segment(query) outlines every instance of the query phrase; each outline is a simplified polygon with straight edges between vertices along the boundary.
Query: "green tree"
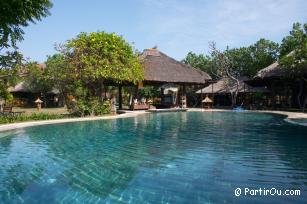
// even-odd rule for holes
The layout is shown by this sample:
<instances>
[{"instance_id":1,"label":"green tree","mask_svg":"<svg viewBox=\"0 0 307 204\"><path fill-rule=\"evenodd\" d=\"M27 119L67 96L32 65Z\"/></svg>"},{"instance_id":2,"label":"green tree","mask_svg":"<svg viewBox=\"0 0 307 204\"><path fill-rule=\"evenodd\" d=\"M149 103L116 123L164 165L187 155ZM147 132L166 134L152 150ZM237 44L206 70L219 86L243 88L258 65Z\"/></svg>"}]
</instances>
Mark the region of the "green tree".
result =
<instances>
[{"instance_id":1,"label":"green tree","mask_svg":"<svg viewBox=\"0 0 307 204\"><path fill-rule=\"evenodd\" d=\"M231 59L232 65L236 71L240 76L245 76L252 77L260 70L276 61L278 56L279 46L277 43L264 39L260 39L254 44L247 47L233 48L227 48L224 53L227 57ZM182 60L183 62L208 73L215 79L216 73L216 68L213 64L214 59L212 58L215 56L209 56L201 54L196 54L192 52L189 52L186 57Z\"/></svg>"},{"instance_id":2,"label":"green tree","mask_svg":"<svg viewBox=\"0 0 307 204\"><path fill-rule=\"evenodd\" d=\"M213 41L210 45L211 54L212 58L212 62L214 67L215 73L217 79L223 80L223 83L227 91L230 93L232 102L232 107L236 106L237 96L239 91L240 83L239 76L240 78L240 71L235 65L234 67L233 59L227 52L227 50L223 52L217 49L215 44Z\"/></svg>"},{"instance_id":3,"label":"green tree","mask_svg":"<svg viewBox=\"0 0 307 204\"><path fill-rule=\"evenodd\" d=\"M67 72L67 76L73 81L73 85L75 88L72 93L77 99L78 104L83 104L82 107L93 106L90 104L98 104L97 107L103 103L103 94L104 86L110 82L119 84L127 82L137 83L143 79L144 71L137 54L130 45L130 44L123 39L124 38L113 33L99 32L93 32L91 33L81 33L75 38L67 42L62 51L69 64ZM86 114L92 114L90 110Z\"/></svg>"},{"instance_id":4,"label":"green tree","mask_svg":"<svg viewBox=\"0 0 307 204\"><path fill-rule=\"evenodd\" d=\"M2 0L0 3L0 50L4 47L7 48L12 47L16 47L16 42L23 39L22 35L24 34L22 28L28 26L30 22L34 23L36 20L40 21L44 17L49 16L49 10L52 6L52 3L48 0Z\"/></svg>"},{"instance_id":5,"label":"green tree","mask_svg":"<svg viewBox=\"0 0 307 204\"><path fill-rule=\"evenodd\" d=\"M40 97L41 95L45 104L46 107L46 100L43 99L46 98L47 93L51 91L53 87L53 81L51 81L49 77L46 73L46 69L35 62L30 62L25 65L25 69L27 70L27 75L25 78L25 85L31 92L36 93L40 93Z\"/></svg>"},{"instance_id":6,"label":"green tree","mask_svg":"<svg viewBox=\"0 0 307 204\"><path fill-rule=\"evenodd\" d=\"M252 77L260 70L268 66L276 61L278 56L279 45L277 43L264 39L260 39L254 44L247 47L228 49L225 50L225 54L232 59L233 66L235 67L241 76L245 76Z\"/></svg>"},{"instance_id":7,"label":"green tree","mask_svg":"<svg viewBox=\"0 0 307 204\"><path fill-rule=\"evenodd\" d=\"M65 103L68 93L72 92L74 89L74 77L70 71L71 70L69 66L70 66L68 62L66 57L62 54L58 53L51 56L48 56L46 62L45 74L48 78L49 83L51 84L53 88L58 90L63 102Z\"/></svg>"},{"instance_id":8,"label":"green tree","mask_svg":"<svg viewBox=\"0 0 307 204\"><path fill-rule=\"evenodd\" d=\"M12 86L15 84L16 80L20 74L20 67L22 66L22 62L23 56L18 50L16 43L23 39L23 28L29 25L30 22L35 23L35 21L38 21L49 14L48 10L50 9L52 5L49 0L1 0L0 3L0 67L1 71L0 86L0 96L5 99L13 98L12 96L7 90L8 86Z\"/></svg>"},{"instance_id":9,"label":"green tree","mask_svg":"<svg viewBox=\"0 0 307 204\"><path fill-rule=\"evenodd\" d=\"M278 43L268 40L262 38L262 39L259 40L254 44L250 46L251 54L253 61L252 65L249 71L249 75L253 76L260 70L270 65L276 61L278 59L279 47Z\"/></svg>"},{"instance_id":10,"label":"green tree","mask_svg":"<svg viewBox=\"0 0 307 204\"><path fill-rule=\"evenodd\" d=\"M146 98L147 101L148 99L160 96L160 92L157 87L151 86L145 86L145 87L139 90L139 94L144 97Z\"/></svg>"},{"instance_id":11,"label":"green tree","mask_svg":"<svg viewBox=\"0 0 307 204\"><path fill-rule=\"evenodd\" d=\"M287 74L286 77L299 82L299 92L297 96L297 100L300 107L303 111L306 104L307 100L306 94L303 94L304 86L307 81L307 23L303 26L299 23L294 23L292 31L290 31L290 35L285 37L282 41L280 52L281 58L280 56L279 62L283 69L285 69Z\"/></svg>"},{"instance_id":12,"label":"green tree","mask_svg":"<svg viewBox=\"0 0 307 204\"><path fill-rule=\"evenodd\" d=\"M214 72L212 64L212 60L210 56L202 54L196 54L192 52L189 52L186 57L181 61L184 63L190 65L190 66L201 70L208 73L209 74L213 75L212 72Z\"/></svg>"}]
</instances>

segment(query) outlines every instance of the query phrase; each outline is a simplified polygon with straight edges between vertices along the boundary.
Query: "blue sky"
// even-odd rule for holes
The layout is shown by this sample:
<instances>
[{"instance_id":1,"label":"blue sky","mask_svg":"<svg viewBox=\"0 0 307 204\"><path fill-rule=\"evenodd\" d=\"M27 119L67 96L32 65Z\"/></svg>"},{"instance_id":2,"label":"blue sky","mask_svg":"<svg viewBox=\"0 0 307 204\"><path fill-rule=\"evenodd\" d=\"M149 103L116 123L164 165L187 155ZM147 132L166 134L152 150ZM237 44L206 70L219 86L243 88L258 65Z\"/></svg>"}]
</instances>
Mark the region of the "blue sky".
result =
<instances>
[{"instance_id":1,"label":"blue sky","mask_svg":"<svg viewBox=\"0 0 307 204\"><path fill-rule=\"evenodd\" d=\"M81 32L88 32L99 31L114 32L122 36L140 51L157 45L158 49L179 60L183 59L189 51L200 53L208 53L208 42L215 41L218 47L224 49L228 44L231 48L249 45L261 38L264 38L278 42L290 31L294 22L307 23L307 0L301 0L111 0L52 0L54 5L50 16L24 29L25 33L23 41L19 43L20 50L26 57L39 62L46 61L46 56L55 53L54 47L55 43L62 43L74 37Z\"/></svg>"}]
</instances>

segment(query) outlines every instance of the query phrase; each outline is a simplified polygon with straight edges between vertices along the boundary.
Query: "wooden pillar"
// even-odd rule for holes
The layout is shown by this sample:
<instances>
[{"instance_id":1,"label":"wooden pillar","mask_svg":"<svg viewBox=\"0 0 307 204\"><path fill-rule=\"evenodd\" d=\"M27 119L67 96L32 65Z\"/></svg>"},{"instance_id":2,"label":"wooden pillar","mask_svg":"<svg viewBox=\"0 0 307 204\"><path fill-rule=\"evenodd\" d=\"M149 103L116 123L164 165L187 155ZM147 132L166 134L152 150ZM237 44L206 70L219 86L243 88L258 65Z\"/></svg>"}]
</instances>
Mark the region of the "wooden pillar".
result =
<instances>
[{"instance_id":1,"label":"wooden pillar","mask_svg":"<svg viewBox=\"0 0 307 204\"><path fill-rule=\"evenodd\" d=\"M118 87L119 101L119 108L121 111L122 107L122 87L120 84Z\"/></svg>"},{"instance_id":2,"label":"wooden pillar","mask_svg":"<svg viewBox=\"0 0 307 204\"><path fill-rule=\"evenodd\" d=\"M215 83L210 84L212 85L212 91L211 89L212 93L212 108L214 105L214 86L213 88L214 84Z\"/></svg>"},{"instance_id":3,"label":"wooden pillar","mask_svg":"<svg viewBox=\"0 0 307 204\"><path fill-rule=\"evenodd\" d=\"M203 88L201 86L201 102L200 100L201 104L201 108L203 109L203 101L202 103L203 98L203 94L202 90Z\"/></svg>"},{"instance_id":4,"label":"wooden pillar","mask_svg":"<svg viewBox=\"0 0 307 204\"><path fill-rule=\"evenodd\" d=\"M164 88L161 88L160 93L161 100L161 104L164 104Z\"/></svg>"},{"instance_id":5,"label":"wooden pillar","mask_svg":"<svg viewBox=\"0 0 307 204\"><path fill-rule=\"evenodd\" d=\"M182 87L182 95L181 100L182 108L187 108L187 101L186 92L186 88L184 84Z\"/></svg>"}]
</instances>

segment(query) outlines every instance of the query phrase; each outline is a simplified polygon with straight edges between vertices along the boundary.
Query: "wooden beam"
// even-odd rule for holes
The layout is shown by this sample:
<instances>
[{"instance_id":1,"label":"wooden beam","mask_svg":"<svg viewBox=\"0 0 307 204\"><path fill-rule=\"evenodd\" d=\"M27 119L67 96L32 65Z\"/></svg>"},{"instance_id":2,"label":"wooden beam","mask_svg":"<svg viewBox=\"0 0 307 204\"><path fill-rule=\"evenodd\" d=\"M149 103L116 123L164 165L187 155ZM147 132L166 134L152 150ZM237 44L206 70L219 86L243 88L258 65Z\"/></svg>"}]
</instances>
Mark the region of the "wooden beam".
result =
<instances>
[{"instance_id":1,"label":"wooden beam","mask_svg":"<svg viewBox=\"0 0 307 204\"><path fill-rule=\"evenodd\" d=\"M119 101L119 108L121 111L122 107L122 86L121 85L119 86L118 87Z\"/></svg>"}]
</instances>

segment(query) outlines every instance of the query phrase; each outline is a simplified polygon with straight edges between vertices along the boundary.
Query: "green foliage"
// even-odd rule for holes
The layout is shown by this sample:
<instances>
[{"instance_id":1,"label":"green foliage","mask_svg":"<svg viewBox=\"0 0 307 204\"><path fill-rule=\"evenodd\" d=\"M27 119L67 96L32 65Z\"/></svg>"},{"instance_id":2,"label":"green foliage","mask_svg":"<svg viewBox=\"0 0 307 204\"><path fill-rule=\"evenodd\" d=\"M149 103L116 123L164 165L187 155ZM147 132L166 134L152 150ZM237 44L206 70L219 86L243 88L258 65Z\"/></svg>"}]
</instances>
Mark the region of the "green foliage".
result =
<instances>
[{"instance_id":1,"label":"green foliage","mask_svg":"<svg viewBox=\"0 0 307 204\"><path fill-rule=\"evenodd\" d=\"M36 63L31 62L25 65L28 74L27 75L25 78L25 85L31 92L36 93L41 93L45 94L52 90L54 84L52 80L50 80L49 76L50 75L46 73L46 69L40 66Z\"/></svg>"},{"instance_id":2,"label":"green foliage","mask_svg":"<svg viewBox=\"0 0 307 204\"><path fill-rule=\"evenodd\" d=\"M0 115L0 124L10 123L21 122L27 121L44 120L61 119L66 117L68 116L55 114L37 113L32 113L34 114L27 116L29 115L20 114L22 115L9 115L11 114L5 115Z\"/></svg>"},{"instance_id":3,"label":"green foliage","mask_svg":"<svg viewBox=\"0 0 307 204\"><path fill-rule=\"evenodd\" d=\"M65 99L69 93L73 93L75 89L75 85L74 78L72 74L70 65L68 62L67 58L62 54L55 54L51 56L48 56L46 63L45 61L46 66L45 71L45 75L50 84L55 89L59 91L59 94L61 98L61 101L66 101Z\"/></svg>"},{"instance_id":4,"label":"green foliage","mask_svg":"<svg viewBox=\"0 0 307 204\"><path fill-rule=\"evenodd\" d=\"M281 49L280 47L281 52L281 56L279 62L285 70L289 73L286 77L292 77L300 79L307 75L307 70L307 24L306 24L302 27L300 23L296 23L293 25L293 29L294 30L290 31L290 35L286 37L282 40Z\"/></svg>"},{"instance_id":5,"label":"green foliage","mask_svg":"<svg viewBox=\"0 0 307 204\"><path fill-rule=\"evenodd\" d=\"M0 3L0 69L12 69L21 64L22 56L17 50L16 42L23 40L23 28L29 25L30 22L35 24L35 21L40 21L42 18L47 16L52 5L49 0L3 0Z\"/></svg>"},{"instance_id":6,"label":"green foliage","mask_svg":"<svg viewBox=\"0 0 307 204\"><path fill-rule=\"evenodd\" d=\"M13 72L13 73L21 66L23 61L23 57L21 53L16 50L12 51L7 51L3 53L0 53L0 70L5 70L8 72ZM1 51L1 47L0 49ZM12 76L12 73L11 74Z\"/></svg>"},{"instance_id":7,"label":"green foliage","mask_svg":"<svg viewBox=\"0 0 307 204\"><path fill-rule=\"evenodd\" d=\"M276 61L278 57L279 47L279 45L275 42L264 39L260 39L260 40L255 43L255 44L250 46L252 59L253 59L251 68L247 74L249 76L253 76L260 70L270 65Z\"/></svg>"},{"instance_id":8,"label":"green foliage","mask_svg":"<svg viewBox=\"0 0 307 204\"><path fill-rule=\"evenodd\" d=\"M100 115L109 114L111 109L111 104L109 100L107 100L101 103L100 99L97 97L91 97L87 98L79 98L78 101L72 101L68 103L68 110L74 115L83 117L89 115L93 116L96 115Z\"/></svg>"},{"instance_id":9,"label":"green foliage","mask_svg":"<svg viewBox=\"0 0 307 204\"><path fill-rule=\"evenodd\" d=\"M137 54L129 44L120 36L113 33L97 32L91 33L81 33L75 38L67 42L61 49L62 54L49 57L47 61L47 67L48 73L59 88L66 95L70 95L75 97L76 101L67 101L70 110L76 114L81 116L92 115L99 115L109 113L110 109L109 101L102 100L103 91L105 88L105 84L111 81L118 84L126 82L136 83L142 80L144 75L144 71L141 65Z\"/></svg>"},{"instance_id":10,"label":"green foliage","mask_svg":"<svg viewBox=\"0 0 307 204\"><path fill-rule=\"evenodd\" d=\"M278 52L279 47L277 43L265 39L261 39L252 45L247 47L235 48L226 50L225 53L232 61L232 66L236 69L240 76L247 76L252 77L260 70L268 66L273 63L277 60Z\"/></svg>"},{"instance_id":11,"label":"green foliage","mask_svg":"<svg viewBox=\"0 0 307 204\"><path fill-rule=\"evenodd\" d=\"M215 71L213 69L211 57L206 55L200 54L198 55L192 52L189 52L185 58L185 59L182 60L184 63L208 73L208 74L213 75Z\"/></svg>"},{"instance_id":12,"label":"green foliage","mask_svg":"<svg viewBox=\"0 0 307 204\"><path fill-rule=\"evenodd\" d=\"M1 72L0 91L0 97L1 97L7 100L12 99L12 95L7 91L7 87L15 85L17 76L21 66L23 57L22 54L17 51L16 42L23 40L23 28L29 25L29 21L33 23L37 20L41 20L45 16L49 15L48 9L52 6L51 2L48 0L2 0L0 3L0 68Z\"/></svg>"},{"instance_id":13,"label":"green foliage","mask_svg":"<svg viewBox=\"0 0 307 204\"><path fill-rule=\"evenodd\" d=\"M29 22L33 23L37 20L40 21L44 17L50 14L48 10L52 7L52 3L48 0L10 0L6 1L6 0L0 2L0 48L7 47L5 48L12 47L16 47L16 41L19 41L23 39L23 32L22 28L28 26Z\"/></svg>"},{"instance_id":14,"label":"green foliage","mask_svg":"<svg viewBox=\"0 0 307 204\"><path fill-rule=\"evenodd\" d=\"M145 87L139 90L139 94L147 99L157 97L161 96L160 95L160 91L156 88L152 86L145 86Z\"/></svg>"},{"instance_id":15,"label":"green foliage","mask_svg":"<svg viewBox=\"0 0 307 204\"><path fill-rule=\"evenodd\" d=\"M9 92L7 86L4 82L5 81L0 81L0 98L1 98L7 101L11 101L13 99L13 95Z\"/></svg>"},{"instance_id":16,"label":"green foliage","mask_svg":"<svg viewBox=\"0 0 307 204\"><path fill-rule=\"evenodd\" d=\"M76 38L69 41L66 45L67 50L66 55L69 59L72 66L75 70L76 78L84 83L84 82L110 79L119 83L126 81L137 83L143 79L143 69L136 54L134 52L131 46L120 36L113 33L97 32L79 34Z\"/></svg>"},{"instance_id":17,"label":"green foliage","mask_svg":"<svg viewBox=\"0 0 307 204\"><path fill-rule=\"evenodd\" d=\"M18 75L19 68L17 65L15 68L11 69L0 69L0 98L5 100L7 101L11 101L13 98L12 94L9 92L8 88L11 87L15 86L19 80L20 77Z\"/></svg>"},{"instance_id":18,"label":"green foliage","mask_svg":"<svg viewBox=\"0 0 307 204\"><path fill-rule=\"evenodd\" d=\"M261 39L254 44L247 47L233 48L231 49L227 48L223 53L229 60L233 69L237 76L247 76L252 77L260 70L268 66L277 60L278 52L279 48L278 44L268 40ZM215 79L217 78L219 67L216 66L216 59L214 59L218 56L213 53L209 56L201 54L198 55L194 53L189 52L183 62L208 73Z\"/></svg>"}]
</instances>

